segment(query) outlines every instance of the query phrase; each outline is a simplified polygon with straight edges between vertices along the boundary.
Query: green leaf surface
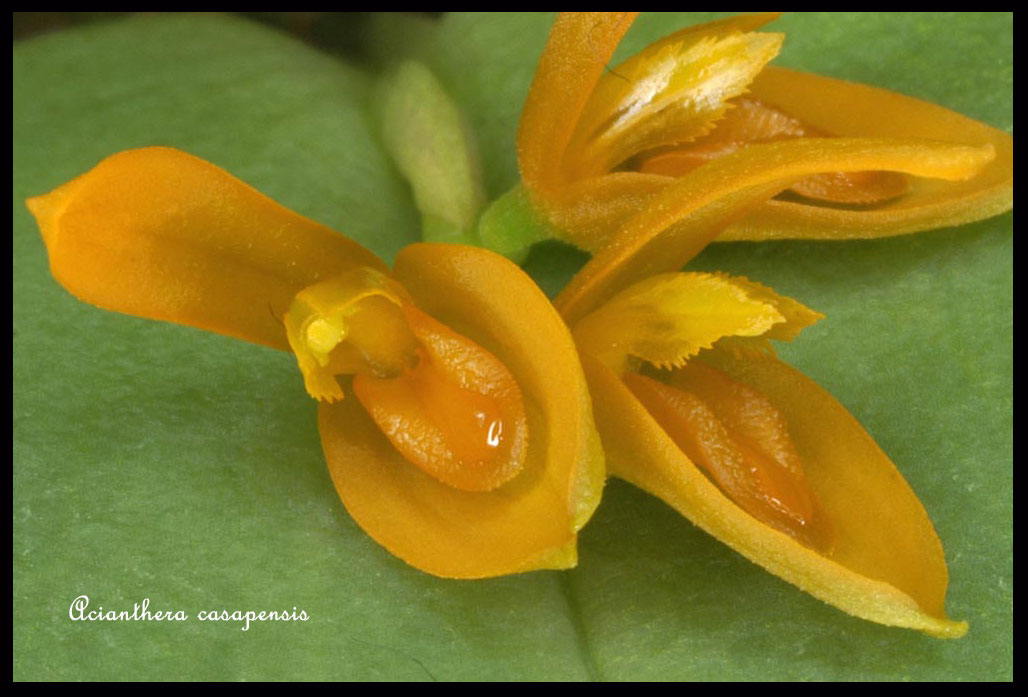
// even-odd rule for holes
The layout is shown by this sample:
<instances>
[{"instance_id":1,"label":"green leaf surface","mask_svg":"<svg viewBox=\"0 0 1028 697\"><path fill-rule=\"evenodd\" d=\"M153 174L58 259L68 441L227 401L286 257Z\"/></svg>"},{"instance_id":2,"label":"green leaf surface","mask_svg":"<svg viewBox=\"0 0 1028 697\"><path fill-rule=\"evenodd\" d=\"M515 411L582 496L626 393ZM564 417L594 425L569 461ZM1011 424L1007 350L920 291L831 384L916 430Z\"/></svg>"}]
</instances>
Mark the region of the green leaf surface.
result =
<instances>
[{"instance_id":1,"label":"green leaf surface","mask_svg":"<svg viewBox=\"0 0 1028 697\"><path fill-rule=\"evenodd\" d=\"M946 642L849 618L750 564L644 493L615 481L581 537L579 568L470 582L436 579L408 567L372 542L342 509L323 464L315 413L291 356L195 330L107 313L78 302L50 279L42 243L22 200L51 189L119 149L158 144L179 147L217 163L285 205L343 232L390 259L420 228L411 194L376 142L367 107L369 76L278 34L236 19L213 16L147 16L76 29L14 45L13 243L14 679L685 680L1004 680L1012 678L1012 214L962 228L871 242L715 244L690 267L747 275L828 315L779 353L838 397L888 452L920 496L938 528L950 566L949 614L971 622L967 638ZM790 14L771 27L788 35L779 64L896 89L1012 131L1012 15L860 14ZM494 197L516 184L515 123L552 17L531 15L457 15L444 18L428 59L479 135L487 192ZM184 610L189 621L73 622L67 608L82 593L103 609L128 610L149 597L152 609ZM555 293L584 257L553 242L535 248L526 264L547 293ZM618 51L624 56L659 36L710 15L643 15ZM309 614L307 622L199 622L201 610L286 610Z\"/></svg>"}]
</instances>

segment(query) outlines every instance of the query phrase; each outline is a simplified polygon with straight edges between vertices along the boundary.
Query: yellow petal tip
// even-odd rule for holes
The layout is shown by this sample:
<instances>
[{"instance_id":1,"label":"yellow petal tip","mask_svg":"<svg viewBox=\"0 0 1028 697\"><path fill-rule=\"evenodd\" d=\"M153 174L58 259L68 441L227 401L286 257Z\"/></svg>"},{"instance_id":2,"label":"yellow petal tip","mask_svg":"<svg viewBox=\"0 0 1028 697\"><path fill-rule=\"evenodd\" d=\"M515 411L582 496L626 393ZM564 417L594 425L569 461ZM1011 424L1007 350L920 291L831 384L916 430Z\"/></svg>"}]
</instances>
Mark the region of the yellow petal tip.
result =
<instances>
[{"instance_id":1,"label":"yellow petal tip","mask_svg":"<svg viewBox=\"0 0 1028 697\"><path fill-rule=\"evenodd\" d=\"M969 629L969 625L967 621L956 621L948 620L939 628L938 632L932 631L927 633L938 638L949 639L959 639L966 635Z\"/></svg>"}]
</instances>

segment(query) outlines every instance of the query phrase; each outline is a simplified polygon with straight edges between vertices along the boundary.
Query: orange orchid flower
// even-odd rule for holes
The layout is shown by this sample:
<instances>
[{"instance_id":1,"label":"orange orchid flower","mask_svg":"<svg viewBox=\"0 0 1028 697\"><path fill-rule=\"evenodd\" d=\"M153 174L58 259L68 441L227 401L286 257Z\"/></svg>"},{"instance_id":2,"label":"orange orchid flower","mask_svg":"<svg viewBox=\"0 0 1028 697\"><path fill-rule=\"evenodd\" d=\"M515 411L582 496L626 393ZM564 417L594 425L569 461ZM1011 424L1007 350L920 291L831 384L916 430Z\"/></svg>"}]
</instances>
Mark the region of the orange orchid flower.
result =
<instances>
[{"instance_id":1,"label":"orange orchid flower","mask_svg":"<svg viewBox=\"0 0 1028 697\"><path fill-rule=\"evenodd\" d=\"M593 398L595 416L607 457L608 472L663 499L692 522L770 572L852 615L887 625L915 628L937 637L956 638L966 633L967 623L947 619L944 601L948 578L942 547L924 508L891 461L839 402L809 379L776 358L768 339L789 340L822 316L752 281L718 274L683 272L657 275L628 287L572 324Z\"/></svg>"},{"instance_id":2,"label":"orange orchid flower","mask_svg":"<svg viewBox=\"0 0 1028 697\"><path fill-rule=\"evenodd\" d=\"M793 181L746 209L740 208L718 233L719 240L836 239L883 237L960 224L997 215L1012 207L1012 139L1008 134L935 105L884 90L767 65L778 52L784 35L754 31L779 16L771 13L735 17L683 29L655 43L618 65L607 65L617 45L635 18L635 13L566 13L557 17L525 104L517 137L522 183L510 198L527 201L550 233L593 253L606 247L635 211L654 204L657 195L685 173L732 153L747 153L756 145L785 141L807 143L814 157L821 139L860 137L960 144L992 150L992 160L973 178L945 181L883 170L825 169ZM758 162L765 156L757 151L739 162Z\"/></svg>"},{"instance_id":3,"label":"orange orchid flower","mask_svg":"<svg viewBox=\"0 0 1028 697\"><path fill-rule=\"evenodd\" d=\"M914 628L938 637L960 637L968 625L947 618L944 603L948 578L942 547L923 507L888 457L840 404L807 378L776 359L767 339L790 340L820 315L749 280L713 274L675 273L714 239L885 237L994 216L1012 207L1012 140L1008 135L938 107L873 88L764 66L777 52L781 36L753 32L775 15L738 17L678 31L610 70L605 65L634 16L626 13L574 13L557 18L524 108L517 146L524 190L515 190L557 235L595 254L555 300L580 348L610 472L660 497L702 528L771 572L850 614L888 625Z\"/></svg>"},{"instance_id":4,"label":"orange orchid flower","mask_svg":"<svg viewBox=\"0 0 1028 697\"><path fill-rule=\"evenodd\" d=\"M779 96L769 67L781 38L753 32L773 15L746 16L678 32L610 71L604 69L632 16L588 14L560 16L525 107L518 145L524 187L507 198L595 256L552 305L519 269L491 253L462 245L414 245L401 252L392 272L360 245L279 206L217 167L177 151L157 147L120 153L46 196L29 200L48 248L54 277L79 298L108 309L196 326L295 353L308 392L319 401L319 425L330 472L347 509L368 533L404 561L439 576L471 578L574 565L576 534L598 504L604 475L601 436L614 474L651 491L746 556L825 601L860 617L942 636L961 636L967 625L945 617L946 569L940 544L923 508L893 465L845 410L821 389L774 358L767 339L789 340L819 315L747 279L675 272L712 240L898 234L985 217L1010 206L1013 145L1008 136L933 106L866 88L800 75L801 95ZM460 240L474 224L482 203L468 162L453 190L414 186L426 229ZM807 103L827 89L874 103L876 114L855 121ZM464 145L444 138L435 149L463 161ZM477 226L504 222L493 206ZM424 170L424 162L400 159L401 170Z\"/></svg>"},{"instance_id":5,"label":"orange orchid flower","mask_svg":"<svg viewBox=\"0 0 1028 697\"><path fill-rule=\"evenodd\" d=\"M419 569L445 577L477 578L543 568L566 568L576 564L576 534L600 501L604 471L586 385L571 336L548 300L519 268L490 251L455 245L413 245L400 252L392 272L374 255L346 237L286 209L214 165L177 150L155 147L118 153L49 194L27 201L42 231L54 277L79 299L111 310L193 326L295 353L309 394L319 400L319 427L331 476L346 507L363 529L391 552Z\"/></svg>"}]
</instances>

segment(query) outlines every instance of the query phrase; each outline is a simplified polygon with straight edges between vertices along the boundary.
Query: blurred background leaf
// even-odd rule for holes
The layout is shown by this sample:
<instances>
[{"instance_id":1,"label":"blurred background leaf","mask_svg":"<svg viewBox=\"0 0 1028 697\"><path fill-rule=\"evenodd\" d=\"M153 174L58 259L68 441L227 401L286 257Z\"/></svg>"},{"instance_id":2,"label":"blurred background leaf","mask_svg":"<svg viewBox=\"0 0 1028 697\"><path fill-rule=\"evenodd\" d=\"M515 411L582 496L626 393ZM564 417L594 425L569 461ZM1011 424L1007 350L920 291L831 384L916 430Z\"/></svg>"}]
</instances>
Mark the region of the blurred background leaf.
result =
<instances>
[{"instance_id":1,"label":"blurred background leaf","mask_svg":"<svg viewBox=\"0 0 1028 697\"><path fill-rule=\"evenodd\" d=\"M290 356L194 330L115 315L79 303L51 280L42 243L22 200L56 187L119 149L157 144L178 147L215 162L282 203L357 239L389 260L419 233L409 189L383 155L366 107L373 69L400 58L424 54L468 116L480 139L488 191L494 197L517 181L513 140L518 115L552 17L547 15L342 15L287 13L262 20L218 15L140 15L86 22L14 43L14 368L14 679L164 679L532 680L627 679L1005 680L1012 675L1012 214L962 228L875 242L728 244L712 246L691 266L745 274L826 313L828 318L780 353L838 397L889 453L923 500L943 539L951 569L950 614L972 624L966 639L947 643L849 618L751 565L649 496L615 481L581 539L579 568L474 582L437 580L406 566L373 543L345 514L325 470L311 402ZM1012 131L1012 14L789 14L770 28L788 33L780 64L897 89ZM186 610L189 622L71 622L67 606L80 593L108 609L128 609L147 596L154 607ZM534 251L526 266L552 295L584 257L552 242ZM624 56L674 29L709 18L710 13L642 15L618 54ZM252 624L196 622L199 610L292 610L306 610L310 621Z\"/></svg>"}]
</instances>

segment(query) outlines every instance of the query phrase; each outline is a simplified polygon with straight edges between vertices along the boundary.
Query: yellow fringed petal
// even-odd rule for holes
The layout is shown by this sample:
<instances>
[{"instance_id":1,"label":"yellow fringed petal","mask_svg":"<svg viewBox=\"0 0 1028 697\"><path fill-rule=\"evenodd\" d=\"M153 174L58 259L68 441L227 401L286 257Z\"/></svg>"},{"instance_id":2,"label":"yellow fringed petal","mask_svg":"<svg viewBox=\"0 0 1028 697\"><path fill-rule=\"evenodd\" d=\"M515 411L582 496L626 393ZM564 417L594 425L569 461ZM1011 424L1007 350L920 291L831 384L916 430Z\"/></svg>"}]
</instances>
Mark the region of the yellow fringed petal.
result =
<instances>
[{"instance_id":1,"label":"yellow fringed petal","mask_svg":"<svg viewBox=\"0 0 1028 697\"><path fill-rule=\"evenodd\" d=\"M580 349L594 356L617 373L624 372L629 355L640 358L659 368L682 366L685 361L725 336L755 337L765 335L777 324L785 323L785 318L776 308L774 303L762 301L749 292L745 279L736 280L723 275L693 272L658 275L638 283L623 291L575 324L573 334ZM768 289L761 287L765 298L775 295Z\"/></svg>"},{"instance_id":2,"label":"yellow fringed petal","mask_svg":"<svg viewBox=\"0 0 1028 697\"><path fill-rule=\"evenodd\" d=\"M734 33L741 33L752 32L781 17L782 12L766 12L731 16L686 27L676 31L650 45L647 49L658 49L668 45L686 41L692 41L696 36L713 37L719 38Z\"/></svg>"},{"instance_id":3,"label":"yellow fringed petal","mask_svg":"<svg viewBox=\"0 0 1028 697\"><path fill-rule=\"evenodd\" d=\"M811 309L792 298L778 294L773 289L740 276L729 276L725 274L718 274L719 277L731 283L744 291L749 298L769 304L782 316L783 321L774 324L762 336L768 339L773 339L781 341L791 341L804 329L823 319L824 315Z\"/></svg>"},{"instance_id":4,"label":"yellow fringed petal","mask_svg":"<svg viewBox=\"0 0 1028 697\"><path fill-rule=\"evenodd\" d=\"M607 247L592 258L555 300L556 307L571 324L625 287L642 278L680 268L747 211L769 199L803 177L823 172L886 170L952 181L965 180L978 174L995 157L992 145L977 147L917 140L805 138L750 147L719 159L680 178L651 199L648 207L626 222Z\"/></svg>"},{"instance_id":5,"label":"yellow fringed petal","mask_svg":"<svg viewBox=\"0 0 1028 697\"><path fill-rule=\"evenodd\" d=\"M717 488L686 456L612 371L588 355L582 359L594 401L594 412L607 455L609 471L666 501L690 520L755 563L818 598L852 615L887 625L913 628L941 638L958 638L967 632L967 623L947 619L943 606L947 576L941 545L922 506L894 466L844 408L811 381L774 358L748 355L718 361L718 367L767 395L785 415L810 482L834 531L831 551L819 553L746 513Z\"/></svg>"},{"instance_id":6,"label":"yellow fringed petal","mask_svg":"<svg viewBox=\"0 0 1028 697\"><path fill-rule=\"evenodd\" d=\"M708 132L728 107L728 100L742 93L757 74L778 52L784 38L782 34L701 32L694 33L679 42L664 42L650 47L602 76L584 110L563 165L571 180L603 174L638 152L664 145L689 141Z\"/></svg>"},{"instance_id":7,"label":"yellow fringed petal","mask_svg":"<svg viewBox=\"0 0 1028 697\"><path fill-rule=\"evenodd\" d=\"M289 350L282 319L296 293L309 285L352 268L365 267L387 271L376 255L323 225L293 213L211 163L172 148L150 147L112 155L88 172L45 195L29 199L26 203L36 218L49 254L50 268L56 280L79 299L110 310L197 327L284 350Z\"/></svg>"},{"instance_id":8,"label":"yellow fringed petal","mask_svg":"<svg viewBox=\"0 0 1028 697\"><path fill-rule=\"evenodd\" d=\"M574 171L575 177L586 175L581 166L573 164L582 158L582 149L588 147L590 138L602 137L607 128L623 133L628 126L660 111L661 118L674 115L665 125L671 127L678 139L687 140L702 134L724 113L724 101L739 93L767 61L773 57L781 43L780 35L755 35L750 32L779 17L779 12L731 17L682 29L653 44L617 66L600 74L584 107L575 124L574 142L567 145L569 153L551 153L552 164ZM602 56L594 51L581 59L606 67ZM625 157L605 157L611 167ZM689 124L674 124L678 117L684 117Z\"/></svg>"}]
</instances>

